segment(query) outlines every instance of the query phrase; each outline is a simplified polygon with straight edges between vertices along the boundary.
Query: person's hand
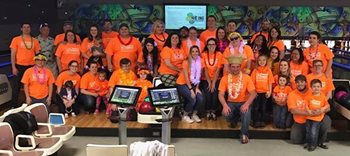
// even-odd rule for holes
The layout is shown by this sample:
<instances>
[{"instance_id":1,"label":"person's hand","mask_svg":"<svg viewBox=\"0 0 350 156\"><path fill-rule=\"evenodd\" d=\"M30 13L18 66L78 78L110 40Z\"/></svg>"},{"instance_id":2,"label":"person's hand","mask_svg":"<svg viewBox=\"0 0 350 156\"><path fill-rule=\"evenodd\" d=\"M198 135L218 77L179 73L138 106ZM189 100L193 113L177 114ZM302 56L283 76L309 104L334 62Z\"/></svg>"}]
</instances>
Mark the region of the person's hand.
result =
<instances>
[{"instance_id":1,"label":"person's hand","mask_svg":"<svg viewBox=\"0 0 350 156\"><path fill-rule=\"evenodd\" d=\"M202 94L201 90L200 89L196 89L196 94Z\"/></svg>"},{"instance_id":2,"label":"person's hand","mask_svg":"<svg viewBox=\"0 0 350 156\"><path fill-rule=\"evenodd\" d=\"M191 98L194 99L195 99L196 95L193 89L191 89Z\"/></svg>"},{"instance_id":3,"label":"person's hand","mask_svg":"<svg viewBox=\"0 0 350 156\"><path fill-rule=\"evenodd\" d=\"M18 75L18 69L15 67L13 67L12 70L12 74L16 76Z\"/></svg>"},{"instance_id":4,"label":"person's hand","mask_svg":"<svg viewBox=\"0 0 350 156\"><path fill-rule=\"evenodd\" d=\"M271 92L266 92L265 97L268 98L271 96Z\"/></svg>"},{"instance_id":5,"label":"person's hand","mask_svg":"<svg viewBox=\"0 0 350 156\"><path fill-rule=\"evenodd\" d=\"M112 103L110 107L112 111L116 111L117 109L117 105L113 104Z\"/></svg>"},{"instance_id":6,"label":"person's hand","mask_svg":"<svg viewBox=\"0 0 350 156\"><path fill-rule=\"evenodd\" d=\"M108 63L107 67L108 65L108 70L111 72L113 72L113 65L111 63Z\"/></svg>"},{"instance_id":7,"label":"person's hand","mask_svg":"<svg viewBox=\"0 0 350 156\"><path fill-rule=\"evenodd\" d=\"M211 91L211 82L209 81L206 82L208 83L207 90L210 91Z\"/></svg>"},{"instance_id":8,"label":"person's hand","mask_svg":"<svg viewBox=\"0 0 350 156\"><path fill-rule=\"evenodd\" d=\"M241 108L240 109L242 113L247 113L249 108L249 105L245 103L241 106Z\"/></svg>"},{"instance_id":9,"label":"person's hand","mask_svg":"<svg viewBox=\"0 0 350 156\"><path fill-rule=\"evenodd\" d=\"M97 97L99 96L98 93L93 93L92 96Z\"/></svg>"},{"instance_id":10,"label":"person's hand","mask_svg":"<svg viewBox=\"0 0 350 156\"><path fill-rule=\"evenodd\" d=\"M26 104L30 105L32 102L31 98L30 97L26 97Z\"/></svg>"},{"instance_id":11,"label":"person's hand","mask_svg":"<svg viewBox=\"0 0 350 156\"><path fill-rule=\"evenodd\" d=\"M223 107L222 113L224 116L228 116L231 112L231 111L230 107L226 105L226 106Z\"/></svg>"},{"instance_id":12,"label":"person's hand","mask_svg":"<svg viewBox=\"0 0 350 156\"><path fill-rule=\"evenodd\" d=\"M326 69L325 74L327 78L331 78L331 71L330 70L327 70Z\"/></svg>"},{"instance_id":13,"label":"person's hand","mask_svg":"<svg viewBox=\"0 0 350 156\"><path fill-rule=\"evenodd\" d=\"M49 107L51 104L51 97L48 97L46 100L46 103Z\"/></svg>"},{"instance_id":14,"label":"person's hand","mask_svg":"<svg viewBox=\"0 0 350 156\"><path fill-rule=\"evenodd\" d=\"M249 68L246 68L244 71L244 73L249 75L251 71Z\"/></svg>"},{"instance_id":15,"label":"person's hand","mask_svg":"<svg viewBox=\"0 0 350 156\"><path fill-rule=\"evenodd\" d=\"M215 83L212 83L210 90L210 92L213 92L211 93L215 92L216 88Z\"/></svg>"}]
</instances>

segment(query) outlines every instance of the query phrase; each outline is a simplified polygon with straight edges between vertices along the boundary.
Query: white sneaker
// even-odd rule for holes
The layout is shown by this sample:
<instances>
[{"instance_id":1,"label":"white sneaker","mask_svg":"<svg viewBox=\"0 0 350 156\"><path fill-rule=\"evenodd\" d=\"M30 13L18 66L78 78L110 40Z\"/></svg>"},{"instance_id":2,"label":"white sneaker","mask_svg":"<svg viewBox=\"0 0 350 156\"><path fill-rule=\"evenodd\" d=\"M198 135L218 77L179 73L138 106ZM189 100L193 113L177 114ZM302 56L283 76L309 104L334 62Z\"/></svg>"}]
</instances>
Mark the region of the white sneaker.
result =
<instances>
[{"instance_id":1,"label":"white sneaker","mask_svg":"<svg viewBox=\"0 0 350 156\"><path fill-rule=\"evenodd\" d=\"M194 122L195 121L191 119L188 115L184 115L182 118L182 122L183 121L190 124Z\"/></svg>"},{"instance_id":2,"label":"white sneaker","mask_svg":"<svg viewBox=\"0 0 350 156\"><path fill-rule=\"evenodd\" d=\"M66 118L70 117L69 116L68 113L65 113L64 116Z\"/></svg>"},{"instance_id":3,"label":"white sneaker","mask_svg":"<svg viewBox=\"0 0 350 156\"><path fill-rule=\"evenodd\" d=\"M76 114L73 112L71 113L72 117L76 117Z\"/></svg>"},{"instance_id":4,"label":"white sneaker","mask_svg":"<svg viewBox=\"0 0 350 156\"><path fill-rule=\"evenodd\" d=\"M192 118L195 122L200 123L201 121L201 120L198 115L194 114L193 113Z\"/></svg>"}]
</instances>

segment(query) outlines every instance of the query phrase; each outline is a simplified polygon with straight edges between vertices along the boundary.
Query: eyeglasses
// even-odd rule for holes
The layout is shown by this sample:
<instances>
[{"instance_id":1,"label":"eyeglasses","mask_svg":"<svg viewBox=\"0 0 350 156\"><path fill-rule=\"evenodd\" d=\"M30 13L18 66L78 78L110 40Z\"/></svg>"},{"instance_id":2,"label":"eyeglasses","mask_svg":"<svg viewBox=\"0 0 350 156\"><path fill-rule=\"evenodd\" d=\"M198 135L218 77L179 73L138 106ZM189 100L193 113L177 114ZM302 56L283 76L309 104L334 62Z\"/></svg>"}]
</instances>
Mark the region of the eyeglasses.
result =
<instances>
[{"instance_id":1,"label":"eyeglasses","mask_svg":"<svg viewBox=\"0 0 350 156\"><path fill-rule=\"evenodd\" d=\"M240 38L238 37L234 37L230 38L230 41L238 40Z\"/></svg>"}]
</instances>

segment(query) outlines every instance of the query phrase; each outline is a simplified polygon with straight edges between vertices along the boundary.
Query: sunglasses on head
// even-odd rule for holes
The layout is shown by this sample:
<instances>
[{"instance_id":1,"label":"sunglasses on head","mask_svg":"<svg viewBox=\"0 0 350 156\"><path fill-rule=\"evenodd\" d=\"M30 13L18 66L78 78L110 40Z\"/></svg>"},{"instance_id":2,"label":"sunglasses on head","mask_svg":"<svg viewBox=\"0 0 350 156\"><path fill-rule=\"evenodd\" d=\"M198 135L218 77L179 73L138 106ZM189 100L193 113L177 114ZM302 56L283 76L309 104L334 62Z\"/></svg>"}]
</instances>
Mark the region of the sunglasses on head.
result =
<instances>
[{"instance_id":1,"label":"sunglasses on head","mask_svg":"<svg viewBox=\"0 0 350 156\"><path fill-rule=\"evenodd\" d=\"M239 39L238 35L237 37L234 37L230 38L230 41L238 40Z\"/></svg>"}]
</instances>

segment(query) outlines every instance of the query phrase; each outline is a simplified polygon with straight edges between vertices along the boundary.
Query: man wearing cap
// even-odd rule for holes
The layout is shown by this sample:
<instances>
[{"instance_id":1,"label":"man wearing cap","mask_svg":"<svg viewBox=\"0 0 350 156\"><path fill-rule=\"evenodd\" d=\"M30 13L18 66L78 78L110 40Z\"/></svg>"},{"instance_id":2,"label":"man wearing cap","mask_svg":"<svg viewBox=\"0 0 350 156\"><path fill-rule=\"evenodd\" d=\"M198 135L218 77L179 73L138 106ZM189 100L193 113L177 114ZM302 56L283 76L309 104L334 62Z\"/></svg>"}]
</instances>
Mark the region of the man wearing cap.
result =
<instances>
[{"instance_id":1,"label":"man wearing cap","mask_svg":"<svg viewBox=\"0 0 350 156\"><path fill-rule=\"evenodd\" d=\"M112 30L113 27L112 22L111 20L104 20L103 24L103 28L102 37L103 47L105 47L106 48L110 40L118 36L120 34L117 32Z\"/></svg>"},{"instance_id":2,"label":"man wearing cap","mask_svg":"<svg viewBox=\"0 0 350 156\"><path fill-rule=\"evenodd\" d=\"M27 104L38 103L43 103L48 107L51 103L53 86L54 80L55 82L53 75L51 71L45 67L45 64L47 60L47 57L43 54L37 54L34 58L35 63L34 67L28 68L25 72L21 81L22 82L24 86L24 90Z\"/></svg>"},{"instance_id":3,"label":"man wearing cap","mask_svg":"<svg viewBox=\"0 0 350 156\"><path fill-rule=\"evenodd\" d=\"M262 34L268 42L269 38L269 33L271 25L269 20L267 19L266 19L262 21L261 26L261 31L258 32L254 34L250 40L249 39L249 43L252 43L258 35Z\"/></svg>"},{"instance_id":4,"label":"man wearing cap","mask_svg":"<svg viewBox=\"0 0 350 156\"><path fill-rule=\"evenodd\" d=\"M13 84L12 103L12 107L16 107L20 106L18 103L18 97L20 90L21 80L24 73L27 69L34 65L34 62L33 57L39 52L41 48L38 40L31 36L31 27L29 23L23 23L21 28L22 34L19 36L13 38L10 45L11 53L11 60L12 74L14 75L13 80Z\"/></svg>"},{"instance_id":5,"label":"man wearing cap","mask_svg":"<svg viewBox=\"0 0 350 156\"><path fill-rule=\"evenodd\" d=\"M46 23L42 23L40 26L40 33L37 37L37 38L39 41L41 48L41 53L47 56L47 62L46 60L47 66L51 71L55 77L58 75L56 60L54 57L53 44L54 46L54 40L50 35L49 37L50 30L49 25Z\"/></svg>"},{"instance_id":6,"label":"man wearing cap","mask_svg":"<svg viewBox=\"0 0 350 156\"><path fill-rule=\"evenodd\" d=\"M223 107L223 114L230 123L230 127L235 128L239 119L239 114L242 122L241 131L241 141L244 145L249 142L248 134L248 130L251 116L251 105L253 101L257 94L255 90L255 87L250 76L241 72L241 68L242 58L240 57L229 57L228 61L230 65L230 74L223 76L220 82L219 87L219 100ZM224 98L226 91L228 94L228 98L227 100Z\"/></svg>"},{"instance_id":7,"label":"man wearing cap","mask_svg":"<svg viewBox=\"0 0 350 156\"><path fill-rule=\"evenodd\" d=\"M63 33L60 34L56 36L54 42L54 46L56 46L56 47L61 43L64 41L65 34L68 30L72 30L73 32L73 23L70 21L65 21L63 27ZM81 43L81 40L79 36L77 34L76 36L77 42L80 43Z\"/></svg>"},{"instance_id":8,"label":"man wearing cap","mask_svg":"<svg viewBox=\"0 0 350 156\"><path fill-rule=\"evenodd\" d=\"M306 131L306 124L305 126L307 116L316 116L325 113L329 111L329 109L325 110L319 109L320 110L315 110L310 113L309 114L306 110L306 99L310 94L311 96L311 90L309 90L307 86L306 88L307 83L306 78L304 75L298 75L295 79L297 89L291 92L288 96L287 104L288 108L288 109L293 115L294 123L292 127L291 126L291 131L290 135L291 143L296 144L301 144L305 143ZM330 128L331 124L331 120L329 116L325 115L321 123L318 140L320 144L318 146L325 149L329 149L328 148L325 144L322 144L326 141L327 137L327 132Z\"/></svg>"}]
</instances>

